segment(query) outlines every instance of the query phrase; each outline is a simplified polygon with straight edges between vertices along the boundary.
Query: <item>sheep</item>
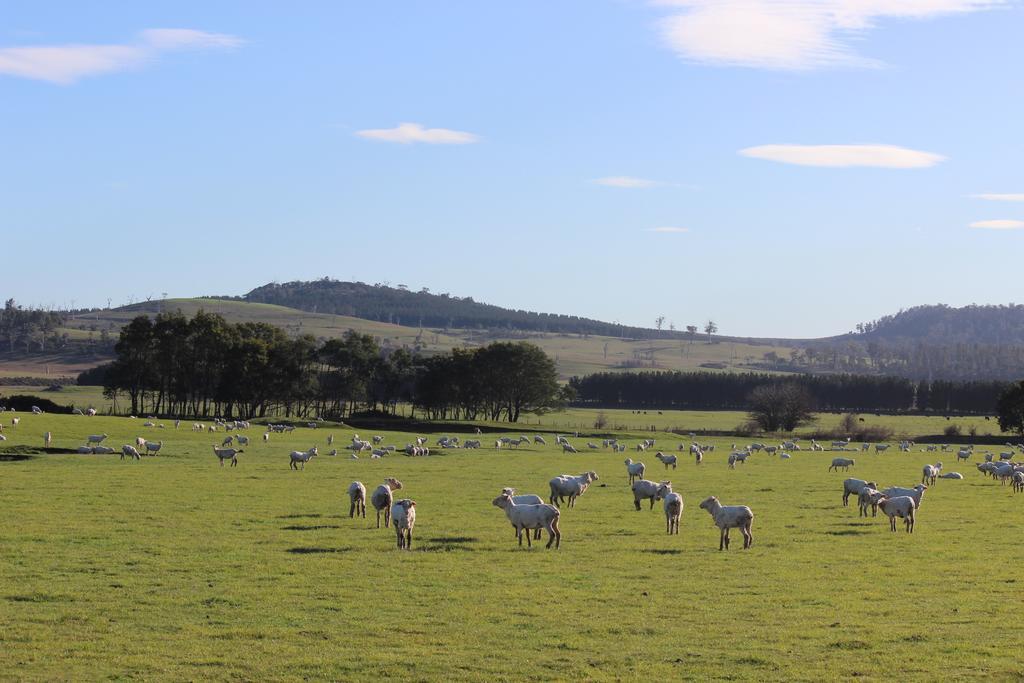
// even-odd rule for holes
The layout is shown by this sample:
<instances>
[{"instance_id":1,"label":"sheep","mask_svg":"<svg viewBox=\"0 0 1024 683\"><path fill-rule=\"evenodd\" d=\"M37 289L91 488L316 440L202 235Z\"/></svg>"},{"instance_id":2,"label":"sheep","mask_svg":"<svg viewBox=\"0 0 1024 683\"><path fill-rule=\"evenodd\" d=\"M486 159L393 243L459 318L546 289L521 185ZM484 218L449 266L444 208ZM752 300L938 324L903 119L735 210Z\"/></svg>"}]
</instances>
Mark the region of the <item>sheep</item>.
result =
<instances>
[{"instance_id":1,"label":"sheep","mask_svg":"<svg viewBox=\"0 0 1024 683\"><path fill-rule=\"evenodd\" d=\"M539 435L535 435L533 438L533 442L538 445L546 445L546 441L543 437Z\"/></svg>"},{"instance_id":2,"label":"sheep","mask_svg":"<svg viewBox=\"0 0 1024 683\"><path fill-rule=\"evenodd\" d=\"M563 453L574 453L572 454L579 453L574 447L567 442L563 442L562 446L563 450Z\"/></svg>"},{"instance_id":3,"label":"sheep","mask_svg":"<svg viewBox=\"0 0 1024 683\"><path fill-rule=\"evenodd\" d=\"M895 533L897 530L895 520L897 516L903 518L904 520L907 533L913 533L915 524L915 511L918 507L915 499L909 496L898 496L894 497L883 497L878 502L878 507L890 518L890 523L891 531Z\"/></svg>"},{"instance_id":4,"label":"sheep","mask_svg":"<svg viewBox=\"0 0 1024 683\"><path fill-rule=\"evenodd\" d=\"M82 454L93 454L93 448L86 445L84 445L77 448L77 453Z\"/></svg>"},{"instance_id":5,"label":"sheep","mask_svg":"<svg viewBox=\"0 0 1024 683\"><path fill-rule=\"evenodd\" d=\"M968 460L974 452L970 449L962 449L957 452L957 461L964 460Z\"/></svg>"},{"instance_id":6,"label":"sheep","mask_svg":"<svg viewBox=\"0 0 1024 683\"><path fill-rule=\"evenodd\" d=\"M934 465L926 464L923 468L921 484L935 485L937 479L942 467L942 463L940 462Z\"/></svg>"},{"instance_id":7,"label":"sheep","mask_svg":"<svg viewBox=\"0 0 1024 683\"><path fill-rule=\"evenodd\" d=\"M219 460L221 466L223 467L225 460L230 460L232 468L237 465L237 454L243 451L230 448L219 448L215 445L213 445L213 449Z\"/></svg>"},{"instance_id":8,"label":"sheep","mask_svg":"<svg viewBox=\"0 0 1024 683\"><path fill-rule=\"evenodd\" d=\"M504 510L508 519L516 529L518 544L522 546L522 531L527 530L526 536L529 549L532 545L530 530L546 529L549 534L549 540L545 548L550 548L553 541L557 550L560 546L560 531L558 524L560 513L558 508L549 504L518 504L513 496L508 490L504 490L501 495L493 500L491 504Z\"/></svg>"},{"instance_id":9,"label":"sheep","mask_svg":"<svg viewBox=\"0 0 1024 683\"><path fill-rule=\"evenodd\" d=\"M878 485L874 482L869 482L854 478L849 478L843 481L844 488L843 497L842 499L844 508L848 506L848 500L851 495L859 494L862 489L867 488L875 489Z\"/></svg>"},{"instance_id":10,"label":"sheep","mask_svg":"<svg viewBox=\"0 0 1024 683\"><path fill-rule=\"evenodd\" d=\"M360 481L353 481L348 488L348 494L350 498L350 518L360 515L365 519L366 513L366 488Z\"/></svg>"},{"instance_id":11,"label":"sheep","mask_svg":"<svg viewBox=\"0 0 1024 683\"><path fill-rule=\"evenodd\" d=\"M859 516L867 517L867 509L870 504L872 510L872 517L877 516L877 508L879 500L885 497L883 493L873 488L864 486L858 494Z\"/></svg>"},{"instance_id":12,"label":"sheep","mask_svg":"<svg viewBox=\"0 0 1024 683\"><path fill-rule=\"evenodd\" d=\"M98 413L97 412L95 408L88 408L86 411L86 416L90 416L90 417L94 416Z\"/></svg>"},{"instance_id":13,"label":"sheep","mask_svg":"<svg viewBox=\"0 0 1024 683\"><path fill-rule=\"evenodd\" d=\"M654 503L662 498L662 491L666 489L671 492L671 482L667 481L663 481L659 483L641 479L632 484L631 489L634 496L634 503L636 511L641 511L641 500L650 500L650 509L653 509Z\"/></svg>"},{"instance_id":14,"label":"sheep","mask_svg":"<svg viewBox=\"0 0 1024 683\"><path fill-rule=\"evenodd\" d=\"M875 450L876 454L879 453L886 451L890 446L889 444L876 444L875 446Z\"/></svg>"},{"instance_id":15,"label":"sheep","mask_svg":"<svg viewBox=\"0 0 1024 683\"><path fill-rule=\"evenodd\" d=\"M301 463L302 468L304 471L304 466L309 460L318 455L318 448L315 446L305 452L299 451L292 451L290 455L290 469L299 470L299 464Z\"/></svg>"},{"instance_id":16,"label":"sheep","mask_svg":"<svg viewBox=\"0 0 1024 683\"><path fill-rule=\"evenodd\" d=\"M137 460L141 460L140 455L136 448L128 444L122 446L121 454L120 459L124 460L127 458Z\"/></svg>"},{"instance_id":17,"label":"sheep","mask_svg":"<svg viewBox=\"0 0 1024 683\"><path fill-rule=\"evenodd\" d=\"M108 436L107 434L102 434L100 435L91 435L87 436L87 444L99 444L103 442Z\"/></svg>"},{"instance_id":18,"label":"sheep","mask_svg":"<svg viewBox=\"0 0 1024 683\"><path fill-rule=\"evenodd\" d=\"M637 479L643 480L645 472L645 465L641 462L634 463L629 457L624 462L627 470L628 482L631 486Z\"/></svg>"},{"instance_id":19,"label":"sheep","mask_svg":"<svg viewBox=\"0 0 1024 683\"><path fill-rule=\"evenodd\" d=\"M51 446L52 440L52 432L48 431L44 433L44 445L47 449Z\"/></svg>"},{"instance_id":20,"label":"sheep","mask_svg":"<svg viewBox=\"0 0 1024 683\"><path fill-rule=\"evenodd\" d=\"M1024 491L1024 472L1020 471L1014 471L1011 478L1014 492L1017 493Z\"/></svg>"},{"instance_id":21,"label":"sheep","mask_svg":"<svg viewBox=\"0 0 1024 683\"><path fill-rule=\"evenodd\" d=\"M1006 452L1000 452L999 457L1001 461L1011 460L1015 453L1012 451L1008 451Z\"/></svg>"},{"instance_id":22,"label":"sheep","mask_svg":"<svg viewBox=\"0 0 1024 683\"><path fill-rule=\"evenodd\" d=\"M12 418L11 422L12 428L16 428L19 424L20 422L20 418Z\"/></svg>"},{"instance_id":23,"label":"sheep","mask_svg":"<svg viewBox=\"0 0 1024 683\"><path fill-rule=\"evenodd\" d=\"M938 478L949 479L963 479L963 475L957 472L948 472L940 475Z\"/></svg>"},{"instance_id":24,"label":"sheep","mask_svg":"<svg viewBox=\"0 0 1024 683\"><path fill-rule=\"evenodd\" d=\"M517 505L539 505L544 504L543 500L540 496L533 494L526 494L516 495L516 490L510 487L506 487L501 490L503 494L509 494ZM541 536L541 529L537 528L534 532L534 539L539 540Z\"/></svg>"},{"instance_id":25,"label":"sheep","mask_svg":"<svg viewBox=\"0 0 1024 683\"><path fill-rule=\"evenodd\" d=\"M477 449L481 448L481 440L473 440L467 439L464 443L464 448L469 449Z\"/></svg>"},{"instance_id":26,"label":"sheep","mask_svg":"<svg viewBox=\"0 0 1024 683\"><path fill-rule=\"evenodd\" d=\"M234 439L233 435L227 435L222 441L221 447L229 447L233 445Z\"/></svg>"},{"instance_id":27,"label":"sheep","mask_svg":"<svg viewBox=\"0 0 1024 683\"><path fill-rule=\"evenodd\" d=\"M263 441L265 444L269 442L270 434L269 430L268 432L264 432L263 436L262 434Z\"/></svg>"},{"instance_id":28,"label":"sheep","mask_svg":"<svg viewBox=\"0 0 1024 683\"><path fill-rule=\"evenodd\" d=\"M384 435L375 435L373 436L372 437L372 442L375 446L376 445L380 444L384 439Z\"/></svg>"},{"instance_id":29,"label":"sheep","mask_svg":"<svg viewBox=\"0 0 1024 683\"><path fill-rule=\"evenodd\" d=\"M744 537L744 550L752 546L753 540L751 529L754 517L750 508L746 506L723 506L715 496L711 496L700 503L699 507L708 511L712 517L716 526L720 529L720 550L728 550L729 544L729 529L734 528L739 528Z\"/></svg>"},{"instance_id":30,"label":"sheep","mask_svg":"<svg viewBox=\"0 0 1024 683\"><path fill-rule=\"evenodd\" d=\"M237 442L240 446L248 446L250 441L249 437L242 435L238 435L235 437Z\"/></svg>"},{"instance_id":31,"label":"sheep","mask_svg":"<svg viewBox=\"0 0 1024 683\"><path fill-rule=\"evenodd\" d=\"M551 491L549 502L559 508L563 497L568 497L568 507L574 507L576 499L584 493L592 482L600 479L595 471L589 471L577 476L567 475L561 475L550 480L549 484Z\"/></svg>"},{"instance_id":32,"label":"sheep","mask_svg":"<svg viewBox=\"0 0 1024 683\"><path fill-rule=\"evenodd\" d=\"M412 534L416 519L415 502L409 499L404 499L394 502L391 508L391 519L393 520L397 538L397 545L398 549L411 550Z\"/></svg>"},{"instance_id":33,"label":"sheep","mask_svg":"<svg viewBox=\"0 0 1024 683\"><path fill-rule=\"evenodd\" d=\"M391 506L393 503L393 491L402 489L403 485L400 481L394 478L386 478L383 484L377 487L371 496L370 500L377 513L377 528L380 529L380 516L383 510L385 517L385 527L390 526L391 512Z\"/></svg>"},{"instance_id":34,"label":"sheep","mask_svg":"<svg viewBox=\"0 0 1024 683\"><path fill-rule=\"evenodd\" d=\"M600 448L598 445L592 442L588 442L587 445L588 448L596 450Z\"/></svg>"},{"instance_id":35,"label":"sheep","mask_svg":"<svg viewBox=\"0 0 1024 683\"><path fill-rule=\"evenodd\" d=\"M751 455L751 451L747 450L742 451L735 451L729 455L728 462L730 468L735 469L735 463L745 464L747 458Z\"/></svg>"},{"instance_id":36,"label":"sheep","mask_svg":"<svg viewBox=\"0 0 1024 683\"><path fill-rule=\"evenodd\" d=\"M146 439L143 437L137 437L136 440L136 448L143 449L145 448Z\"/></svg>"},{"instance_id":37,"label":"sheep","mask_svg":"<svg viewBox=\"0 0 1024 683\"><path fill-rule=\"evenodd\" d=\"M684 506L682 496L678 493L674 492L670 490L660 492L663 499L663 507L666 518L666 531L670 535L679 533L679 524Z\"/></svg>"},{"instance_id":38,"label":"sheep","mask_svg":"<svg viewBox=\"0 0 1024 683\"><path fill-rule=\"evenodd\" d=\"M156 426L156 423L155 423L151 421L148 421L143 424L144 428L145 427L151 428Z\"/></svg>"},{"instance_id":39,"label":"sheep","mask_svg":"<svg viewBox=\"0 0 1024 683\"><path fill-rule=\"evenodd\" d=\"M670 465L675 470L677 466L677 457L674 455L666 455L659 451L659 452L655 454L655 458L662 462L665 466L666 471Z\"/></svg>"},{"instance_id":40,"label":"sheep","mask_svg":"<svg viewBox=\"0 0 1024 683\"><path fill-rule=\"evenodd\" d=\"M829 468L828 468L831 472L834 468L837 472L840 467L847 471L849 467L854 465L855 463L854 459L844 458L834 458Z\"/></svg>"},{"instance_id":41,"label":"sheep","mask_svg":"<svg viewBox=\"0 0 1024 683\"><path fill-rule=\"evenodd\" d=\"M162 447L162 441L156 443L152 442L146 441L144 446L148 454L156 455Z\"/></svg>"},{"instance_id":42,"label":"sheep","mask_svg":"<svg viewBox=\"0 0 1024 683\"><path fill-rule=\"evenodd\" d=\"M779 457L784 460L785 459L791 459L792 455L790 453L786 452L782 452Z\"/></svg>"},{"instance_id":43,"label":"sheep","mask_svg":"<svg viewBox=\"0 0 1024 683\"><path fill-rule=\"evenodd\" d=\"M92 447L93 454L111 454L116 451L111 447L103 446L101 445Z\"/></svg>"},{"instance_id":44,"label":"sheep","mask_svg":"<svg viewBox=\"0 0 1024 683\"><path fill-rule=\"evenodd\" d=\"M918 484L912 488L896 487L890 487L881 492L887 497L891 498L908 496L914 499L916 507L920 508L923 498L924 493L929 487L923 484Z\"/></svg>"}]
</instances>

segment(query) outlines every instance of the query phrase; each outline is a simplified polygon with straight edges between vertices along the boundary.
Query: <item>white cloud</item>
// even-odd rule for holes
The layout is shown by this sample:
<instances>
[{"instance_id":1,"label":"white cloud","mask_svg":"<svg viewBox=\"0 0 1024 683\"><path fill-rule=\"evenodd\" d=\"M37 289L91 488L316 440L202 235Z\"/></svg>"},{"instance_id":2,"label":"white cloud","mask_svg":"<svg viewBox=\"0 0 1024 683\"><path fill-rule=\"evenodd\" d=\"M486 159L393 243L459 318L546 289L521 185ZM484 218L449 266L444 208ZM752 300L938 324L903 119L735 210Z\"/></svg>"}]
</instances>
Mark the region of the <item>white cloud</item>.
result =
<instances>
[{"instance_id":1,"label":"white cloud","mask_svg":"<svg viewBox=\"0 0 1024 683\"><path fill-rule=\"evenodd\" d=\"M613 176L594 179L592 182L599 185L621 188L631 188L629 189L654 187L664 184L659 181L626 176Z\"/></svg>"},{"instance_id":2,"label":"white cloud","mask_svg":"<svg viewBox=\"0 0 1024 683\"><path fill-rule=\"evenodd\" d=\"M738 151L741 155L753 158L806 166L829 167L871 167L901 169L932 167L946 159L940 155L896 146L872 144L862 145L809 145L775 144L751 147Z\"/></svg>"},{"instance_id":3,"label":"white cloud","mask_svg":"<svg viewBox=\"0 0 1024 683\"><path fill-rule=\"evenodd\" d=\"M682 227L664 226L645 229L647 232L658 233L685 233L689 232L689 228Z\"/></svg>"},{"instance_id":4,"label":"white cloud","mask_svg":"<svg viewBox=\"0 0 1024 683\"><path fill-rule=\"evenodd\" d=\"M653 4L674 7L682 11L661 20L659 27L665 43L683 59L720 65L789 70L800 70L839 65L877 66L878 62L858 55L848 44L885 19L926 19L940 16L977 11L1007 4L1007 0L656 0Z\"/></svg>"},{"instance_id":5,"label":"white cloud","mask_svg":"<svg viewBox=\"0 0 1024 683\"><path fill-rule=\"evenodd\" d=\"M141 32L138 40L132 43L103 45L73 44L45 46L0 48L0 74L67 85L86 77L137 68L165 52L193 49L230 49L242 44L242 40L234 36L211 33L189 29L150 29Z\"/></svg>"},{"instance_id":6,"label":"white cloud","mask_svg":"<svg viewBox=\"0 0 1024 683\"><path fill-rule=\"evenodd\" d=\"M1024 229L1024 221L1020 220L999 219L997 220L990 220L978 221L971 223L969 227L977 229L1004 230L1009 230Z\"/></svg>"},{"instance_id":7,"label":"white cloud","mask_svg":"<svg viewBox=\"0 0 1024 683\"><path fill-rule=\"evenodd\" d=\"M396 128L388 129L371 129L356 131L356 135L365 138L379 141L406 144L418 143L435 144L467 144L479 142L479 136L471 133L440 128L425 128L421 125L416 123L400 123Z\"/></svg>"},{"instance_id":8,"label":"white cloud","mask_svg":"<svg viewBox=\"0 0 1024 683\"><path fill-rule=\"evenodd\" d=\"M1012 193L1008 194L988 193L971 195L973 198L992 201L1019 202L1024 202L1024 193Z\"/></svg>"}]
</instances>

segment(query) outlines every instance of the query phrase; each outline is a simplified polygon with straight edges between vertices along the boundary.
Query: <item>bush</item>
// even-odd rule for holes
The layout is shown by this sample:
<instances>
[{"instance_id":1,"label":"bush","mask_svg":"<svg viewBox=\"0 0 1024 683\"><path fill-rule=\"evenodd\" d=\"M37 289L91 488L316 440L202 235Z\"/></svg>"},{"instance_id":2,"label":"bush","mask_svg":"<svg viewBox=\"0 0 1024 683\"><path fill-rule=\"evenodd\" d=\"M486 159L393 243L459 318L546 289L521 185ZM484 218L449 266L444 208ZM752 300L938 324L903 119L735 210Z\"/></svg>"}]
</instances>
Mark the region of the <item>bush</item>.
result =
<instances>
[{"instance_id":1,"label":"bush","mask_svg":"<svg viewBox=\"0 0 1024 683\"><path fill-rule=\"evenodd\" d=\"M748 420L748 421L741 423L735 427L733 431L737 436L744 437L749 437L759 432L759 424L753 420Z\"/></svg>"},{"instance_id":2,"label":"bush","mask_svg":"<svg viewBox=\"0 0 1024 683\"><path fill-rule=\"evenodd\" d=\"M43 411L47 413L63 414L67 414L71 413L71 408L57 404L49 399L26 395L13 395L9 397L0 397L0 407L21 412L30 412L33 406L39 407Z\"/></svg>"},{"instance_id":3,"label":"bush","mask_svg":"<svg viewBox=\"0 0 1024 683\"><path fill-rule=\"evenodd\" d=\"M962 432L960 425L956 424L949 424L943 431L944 435L948 437L957 437L961 436Z\"/></svg>"},{"instance_id":4,"label":"bush","mask_svg":"<svg viewBox=\"0 0 1024 683\"><path fill-rule=\"evenodd\" d=\"M608 425L608 419L606 414L603 411L598 413L596 417L593 425L595 429L605 430Z\"/></svg>"}]
</instances>

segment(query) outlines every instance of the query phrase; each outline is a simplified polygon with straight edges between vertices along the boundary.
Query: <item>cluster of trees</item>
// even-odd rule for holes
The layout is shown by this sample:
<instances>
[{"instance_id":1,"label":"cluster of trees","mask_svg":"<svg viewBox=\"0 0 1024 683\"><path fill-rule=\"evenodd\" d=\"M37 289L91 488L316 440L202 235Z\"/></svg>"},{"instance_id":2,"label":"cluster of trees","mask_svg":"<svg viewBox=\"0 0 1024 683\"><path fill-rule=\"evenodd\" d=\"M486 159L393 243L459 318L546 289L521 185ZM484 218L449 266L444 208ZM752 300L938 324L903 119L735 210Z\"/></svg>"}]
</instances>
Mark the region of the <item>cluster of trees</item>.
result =
<instances>
[{"instance_id":1,"label":"cluster of trees","mask_svg":"<svg viewBox=\"0 0 1024 683\"><path fill-rule=\"evenodd\" d=\"M925 340L947 344L961 343L995 345L1024 345L1024 305L973 305L957 308L941 304L912 307L867 323L857 324L857 333L873 339L898 340Z\"/></svg>"},{"instance_id":2,"label":"cluster of trees","mask_svg":"<svg viewBox=\"0 0 1024 683\"><path fill-rule=\"evenodd\" d=\"M361 409L394 412L399 402L410 403L434 416L487 415L487 419L517 421L522 413L548 409L564 399L557 384L554 363L538 347L524 343L497 343L477 349L424 358L402 349L382 349L374 337L350 331L341 339L318 340L310 335L290 337L280 328L264 323L229 324L221 316L200 311L191 319L179 312L137 317L124 327L115 346L116 360L79 378L80 383L102 383L109 398L127 397L131 414L163 414L186 416L264 417L270 415L341 418Z\"/></svg>"},{"instance_id":3,"label":"cluster of trees","mask_svg":"<svg viewBox=\"0 0 1024 683\"><path fill-rule=\"evenodd\" d=\"M749 406L751 393L760 386L789 385L803 387L811 396L815 410L839 412L884 412L929 411L941 413L994 414L997 397L1007 386L1006 382L990 381L955 382L951 381L915 381L893 377L865 376L844 374L783 376L758 373L661 372L599 373L570 380L578 405L605 407L706 410L746 410Z\"/></svg>"},{"instance_id":4,"label":"cluster of trees","mask_svg":"<svg viewBox=\"0 0 1024 683\"><path fill-rule=\"evenodd\" d=\"M8 299L0 313L0 339L9 353L39 351L62 347L67 344L67 335L58 331L64 322L64 314L36 309L25 309L18 305L14 299Z\"/></svg>"}]
</instances>

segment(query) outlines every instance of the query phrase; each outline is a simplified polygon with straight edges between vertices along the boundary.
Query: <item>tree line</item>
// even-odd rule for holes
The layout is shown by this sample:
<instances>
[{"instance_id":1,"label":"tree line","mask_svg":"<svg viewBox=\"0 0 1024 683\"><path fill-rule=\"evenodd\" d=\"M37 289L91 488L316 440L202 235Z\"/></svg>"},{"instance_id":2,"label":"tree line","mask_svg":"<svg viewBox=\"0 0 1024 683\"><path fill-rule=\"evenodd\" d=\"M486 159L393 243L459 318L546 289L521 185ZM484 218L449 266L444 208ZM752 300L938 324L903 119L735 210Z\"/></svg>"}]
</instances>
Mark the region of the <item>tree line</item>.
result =
<instances>
[{"instance_id":1,"label":"tree line","mask_svg":"<svg viewBox=\"0 0 1024 683\"><path fill-rule=\"evenodd\" d=\"M8 299L0 313L0 337L7 352L12 353L16 351L45 351L49 348L60 348L68 343L67 335L59 330L65 321L65 314L32 308L26 309L18 305L14 299Z\"/></svg>"},{"instance_id":2,"label":"tree line","mask_svg":"<svg viewBox=\"0 0 1024 683\"><path fill-rule=\"evenodd\" d=\"M566 400L558 385L554 362L537 346L526 343L497 342L483 347L424 357L401 348L384 350L374 337L349 330L341 339L318 340L311 335L288 336L282 329L266 323L229 323L221 316L200 311L190 319L179 311L136 317L120 331L113 362L82 374L78 383L103 384L105 395L116 403L124 398L131 414L154 414L195 417L318 417L341 419L361 410L395 413L400 403L410 404L432 418L455 418L518 421L524 413L552 409Z\"/></svg>"},{"instance_id":3,"label":"tree line","mask_svg":"<svg viewBox=\"0 0 1024 683\"><path fill-rule=\"evenodd\" d=\"M997 381L916 381L894 377L852 375L848 374L783 376L760 373L723 373L655 371L632 373L600 373L571 379L569 383L576 395L576 405L608 408L704 410L747 410L751 393L759 387L767 385L794 385L807 389L815 410L842 412L902 412L915 411L940 413L995 414L997 399L1009 383Z\"/></svg>"}]
</instances>

